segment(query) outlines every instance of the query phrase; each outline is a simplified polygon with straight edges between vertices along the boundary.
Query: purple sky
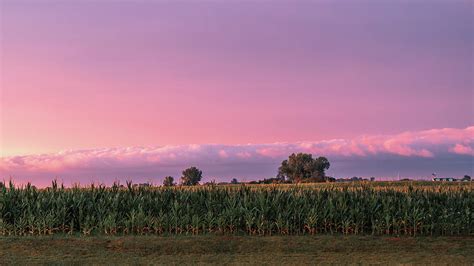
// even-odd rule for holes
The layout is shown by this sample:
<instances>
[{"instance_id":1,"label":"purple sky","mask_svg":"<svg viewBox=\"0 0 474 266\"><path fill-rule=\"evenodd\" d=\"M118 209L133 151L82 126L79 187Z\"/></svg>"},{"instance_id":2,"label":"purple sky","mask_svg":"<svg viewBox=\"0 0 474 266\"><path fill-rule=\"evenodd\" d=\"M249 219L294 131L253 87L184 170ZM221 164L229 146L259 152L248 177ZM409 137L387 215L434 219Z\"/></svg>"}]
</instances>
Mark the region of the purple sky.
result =
<instances>
[{"instance_id":1,"label":"purple sky","mask_svg":"<svg viewBox=\"0 0 474 266\"><path fill-rule=\"evenodd\" d=\"M416 138L403 143L418 152L406 154L390 146L373 154L389 154L385 156L364 156L356 153L342 154L341 150L305 150L333 157L333 175L371 175L394 176L400 171L407 175L429 175L434 170L449 175L472 174L474 136L470 127L474 125L473 63L474 31L473 1L227 1L92 1L1 0L0 113L0 177L12 176L19 180L49 180L52 175L67 179L88 177L105 178L129 176L141 179L170 174L178 176L181 169L189 163L201 166L212 176L251 178L272 176L283 155L265 157L263 161L243 160L230 167L226 161L207 162L198 158L190 160L186 152L174 159L174 169L158 164L147 168L149 158L133 157L133 164L115 164L119 159L107 154L113 166L68 166L69 153L51 169L51 157L58 158L62 151L74 151L76 164L85 151L114 150L138 149L153 150L165 146L180 150L193 144L215 147L214 155L252 143L251 156L262 146L283 143L294 145L284 152L305 151L299 143L344 140L342 146L350 149L365 136L386 141L410 131L413 138L430 129L444 135L443 127L464 132L462 136L423 146L432 156L415 149ZM35 160L33 169L24 164L11 165L20 158L38 158L39 154L48 154L49 161ZM86 152L88 160L99 160L97 153Z\"/></svg>"}]
</instances>

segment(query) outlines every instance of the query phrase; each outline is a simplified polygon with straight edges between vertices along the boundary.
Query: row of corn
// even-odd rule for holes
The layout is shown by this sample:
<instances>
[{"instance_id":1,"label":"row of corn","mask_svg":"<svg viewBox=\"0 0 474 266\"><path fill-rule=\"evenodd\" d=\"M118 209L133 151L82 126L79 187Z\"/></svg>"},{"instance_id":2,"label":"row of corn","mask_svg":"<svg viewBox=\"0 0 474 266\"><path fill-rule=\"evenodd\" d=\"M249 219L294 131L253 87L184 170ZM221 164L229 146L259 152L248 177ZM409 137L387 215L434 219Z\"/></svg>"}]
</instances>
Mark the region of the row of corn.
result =
<instances>
[{"instance_id":1,"label":"row of corn","mask_svg":"<svg viewBox=\"0 0 474 266\"><path fill-rule=\"evenodd\" d=\"M110 187L98 186L65 188L54 183L48 189L37 189L29 185L17 189L13 184L0 186L0 235L8 235L91 234L201 234L210 233L258 235L345 234L404 235L474 235L474 192L471 184L443 189L441 184L435 189L418 189L416 185L401 189L389 186L384 189L370 185L328 186L315 189L310 186L288 186L270 185L248 186L204 186L189 188L174 187L170 188L151 188L135 187L130 184L124 187L116 185Z\"/></svg>"}]
</instances>

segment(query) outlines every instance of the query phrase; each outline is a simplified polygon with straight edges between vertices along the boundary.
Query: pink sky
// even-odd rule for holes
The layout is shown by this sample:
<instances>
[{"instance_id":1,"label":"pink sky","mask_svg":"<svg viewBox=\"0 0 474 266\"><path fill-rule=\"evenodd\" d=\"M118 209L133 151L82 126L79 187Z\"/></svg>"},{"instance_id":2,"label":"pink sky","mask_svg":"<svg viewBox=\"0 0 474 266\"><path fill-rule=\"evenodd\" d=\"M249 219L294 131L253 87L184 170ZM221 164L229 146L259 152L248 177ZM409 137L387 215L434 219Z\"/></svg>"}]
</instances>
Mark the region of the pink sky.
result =
<instances>
[{"instance_id":1,"label":"pink sky","mask_svg":"<svg viewBox=\"0 0 474 266\"><path fill-rule=\"evenodd\" d=\"M312 143L327 140L345 140L341 155L348 150L348 141L363 142L363 136L397 136L403 132L421 132L444 129L465 130L474 126L473 63L473 30L472 1L386 1L308 2L270 1L183 2L153 1L47 1L5 0L1 2L0 156L4 162L22 155L53 154L66 150L76 151L133 147L187 146L191 144L236 147L250 143L257 146L275 143ZM452 163L465 162L456 172L452 165L441 170L449 174L472 173L472 129L469 134L441 147ZM385 152L400 148L389 143L384 153L437 159L438 154L430 150L404 150L399 153ZM248 176L275 174L268 169ZM0 173L4 175L25 175L24 171ZM320 156L336 151L332 150L315 150ZM218 170L222 176L233 176L230 172ZM407 166L406 174L418 172ZM380 168L377 174L392 175ZM349 157L362 155L351 150ZM189 162L184 155L181 163ZM135 174L141 178L150 174Z\"/></svg>"}]
</instances>

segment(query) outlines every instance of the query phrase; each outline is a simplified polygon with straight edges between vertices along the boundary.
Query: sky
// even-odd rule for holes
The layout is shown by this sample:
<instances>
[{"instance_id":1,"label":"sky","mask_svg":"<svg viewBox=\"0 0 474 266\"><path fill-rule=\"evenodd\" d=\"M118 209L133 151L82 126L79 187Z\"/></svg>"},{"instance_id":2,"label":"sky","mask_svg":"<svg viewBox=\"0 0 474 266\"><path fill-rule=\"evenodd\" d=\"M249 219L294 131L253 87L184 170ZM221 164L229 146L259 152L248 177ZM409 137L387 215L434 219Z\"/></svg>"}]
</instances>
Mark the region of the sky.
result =
<instances>
[{"instance_id":1,"label":"sky","mask_svg":"<svg viewBox=\"0 0 474 266\"><path fill-rule=\"evenodd\" d=\"M231 1L85 0L0 0L0 178L22 182L47 183L56 176L68 183L133 179L139 181L160 181L165 174L179 177L181 170L194 164L204 170L205 179L229 180L233 177L248 180L274 176L280 162L292 152L309 152L316 156L327 156L331 162L330 175L337 176L429 177L433 173L458 176L474 173L474 100L473 77L474 18L472 1L349 1Z\"/></svg>"}]
</instances>

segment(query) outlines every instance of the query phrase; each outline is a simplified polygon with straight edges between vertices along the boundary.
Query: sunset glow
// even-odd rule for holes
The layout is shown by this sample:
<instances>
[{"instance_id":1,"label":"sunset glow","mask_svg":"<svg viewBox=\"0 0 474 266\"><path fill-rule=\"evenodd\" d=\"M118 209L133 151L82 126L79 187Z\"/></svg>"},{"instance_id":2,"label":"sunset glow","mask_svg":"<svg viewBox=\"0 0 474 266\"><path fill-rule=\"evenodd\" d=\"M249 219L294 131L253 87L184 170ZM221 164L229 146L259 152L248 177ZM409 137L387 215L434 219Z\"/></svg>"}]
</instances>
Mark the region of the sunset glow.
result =
<instances>
[{"instance_id":1,"label":"sunset glow","mask_svg":"<svg viewBox=\"0 0 474 266\"><path fill-rule=\"evenodd\" d=\"M471 1L368 1L337 3L326 1L301 2L259 1L197 1L188 3L171 1L7 1L1 1L0 92L0 179L47 184L56 177L67 183L124 180L160 182L165 175L177 176L186 166L199 165L206 179L229 180L234 177L245 180L275 176L279 162L293 152L305 152L328 157L331 161L330 175L340 177L359 175L428 177L434 172L446 175L474 174L474 116L473 61L474 33Z\"/></svg>"}]
</instances>

